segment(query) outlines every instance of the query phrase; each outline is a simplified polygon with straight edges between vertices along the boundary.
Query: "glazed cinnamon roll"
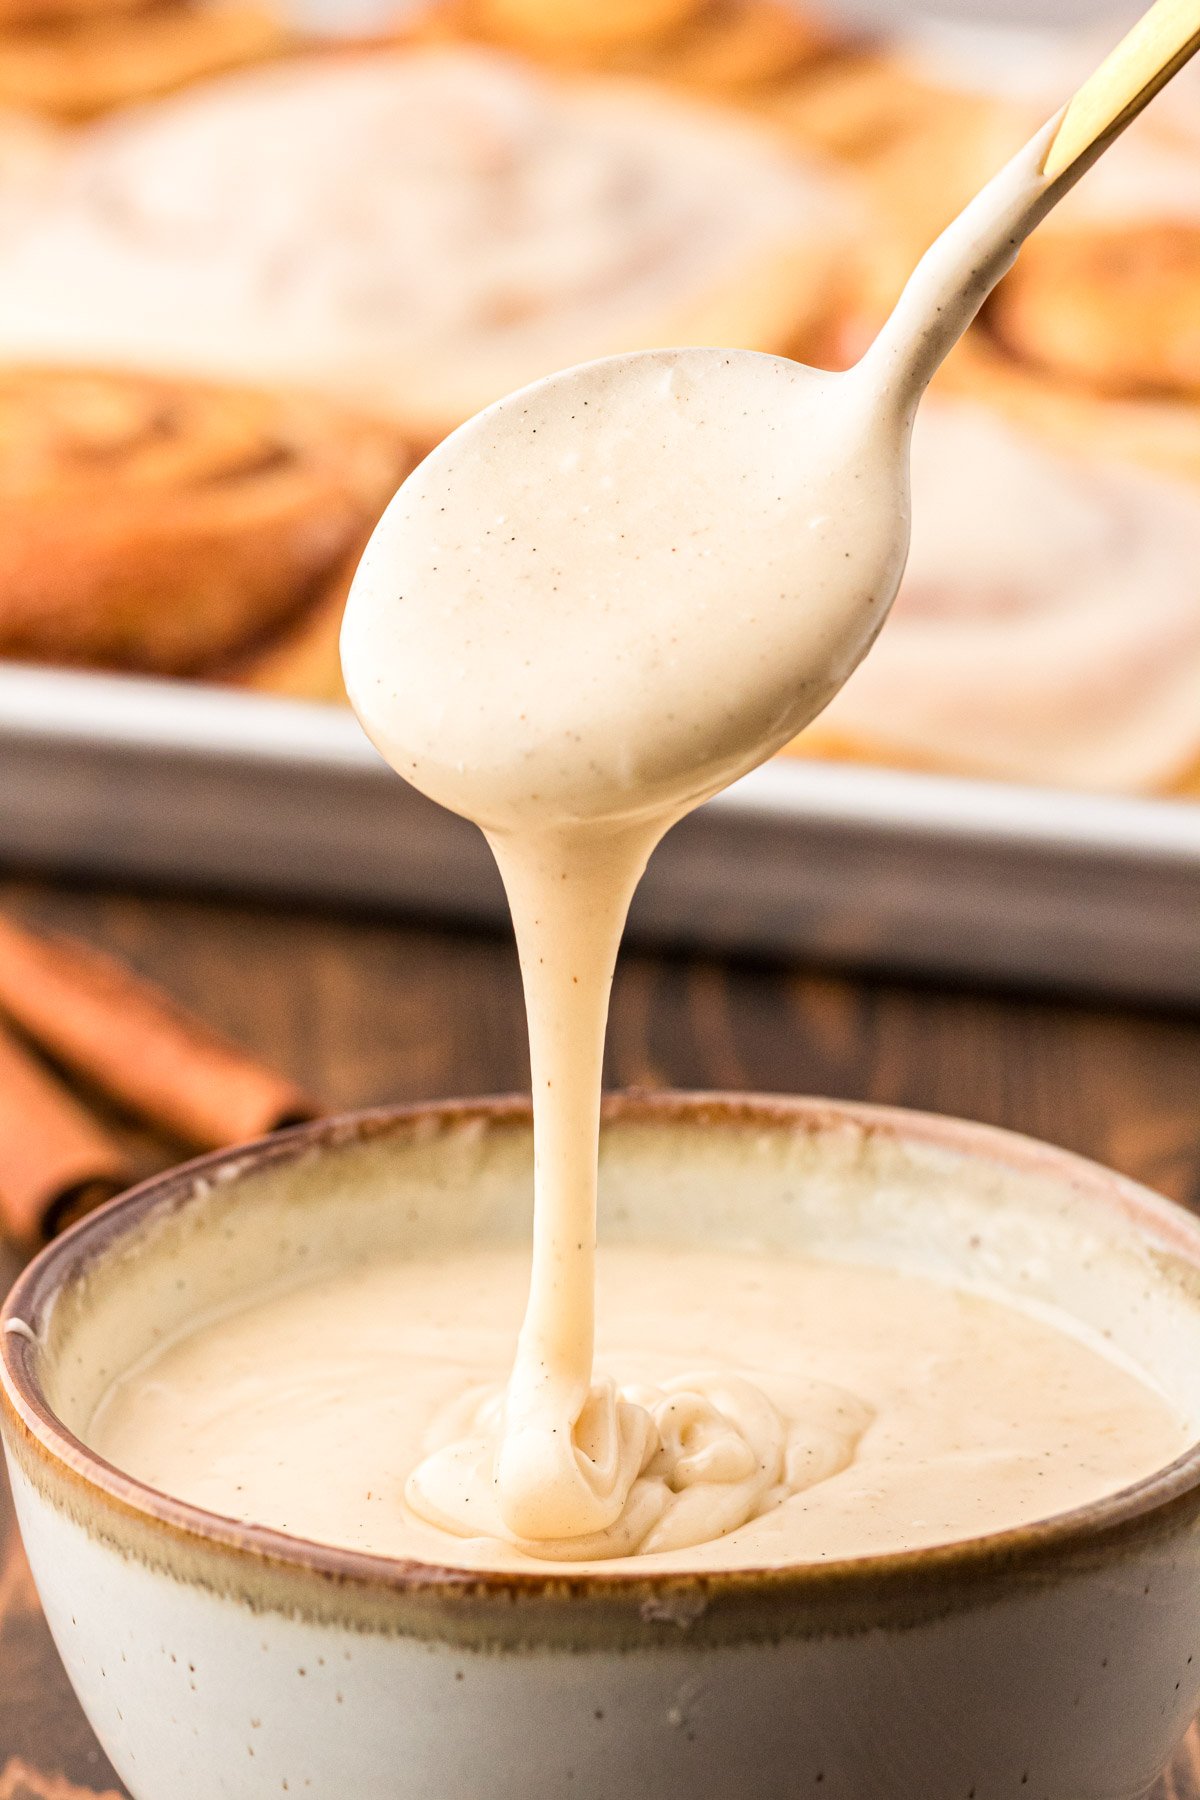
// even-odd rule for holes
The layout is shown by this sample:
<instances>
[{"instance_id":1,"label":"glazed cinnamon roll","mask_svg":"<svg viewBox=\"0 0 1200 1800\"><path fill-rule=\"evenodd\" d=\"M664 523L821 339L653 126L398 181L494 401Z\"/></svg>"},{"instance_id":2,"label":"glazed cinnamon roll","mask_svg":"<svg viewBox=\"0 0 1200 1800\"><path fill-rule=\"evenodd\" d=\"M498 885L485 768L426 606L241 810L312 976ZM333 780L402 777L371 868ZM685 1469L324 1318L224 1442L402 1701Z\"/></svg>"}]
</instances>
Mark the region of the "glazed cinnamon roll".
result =
<instances>
[{"instance_id":1,"label":"glazed cinnamon roll","mask_svg":"<svg viewBox=\"0 0 1200 1800\"><path fill-rule=\"evenodd\" d=\"M1170 791L1186 783L1200 766L1200 492L1098 454L1063 456L1030 434L976 406L943 398L928 401L918 418L913 455L913 541L908 567L891 619L867 658L796 748L803 751L1071 787L1130 792Z\"/></svg>"},{"instance_id":2,"label":"glazed cinnamon roll","mask_svg":"<svg viewBox=\"0 0 1200 1800\"><path fill-rule=\"evenodd\" d=\"M415 437L429 443L487 402L553 369L602 354L668 342L721 342L818 358L827 331L844 306L865 224L855 198L827 168L800 158L748 121L627 83L551 78L488 51L444 48L312 60L230 77L92 128L78 140L55 194L26 230L0 234L0 354L9 360L80 361L312 387L389 412Z\"/></svg>"},{"instance_id":3,"label":"glazed cinnamon roll","mask_svg":"<svg viewBox=\"0 0 1200 1800\"><path fill-rule=\"evenodd\" d=\"M269 670L281 636L304 641L312 609L321 610L412 461L394 429L307 398L80 369L26 370L0 369L0 654L10 658L177 675ZM329 677L310 672L310 684L327 687Z\"/></svg>"}]
</instances>

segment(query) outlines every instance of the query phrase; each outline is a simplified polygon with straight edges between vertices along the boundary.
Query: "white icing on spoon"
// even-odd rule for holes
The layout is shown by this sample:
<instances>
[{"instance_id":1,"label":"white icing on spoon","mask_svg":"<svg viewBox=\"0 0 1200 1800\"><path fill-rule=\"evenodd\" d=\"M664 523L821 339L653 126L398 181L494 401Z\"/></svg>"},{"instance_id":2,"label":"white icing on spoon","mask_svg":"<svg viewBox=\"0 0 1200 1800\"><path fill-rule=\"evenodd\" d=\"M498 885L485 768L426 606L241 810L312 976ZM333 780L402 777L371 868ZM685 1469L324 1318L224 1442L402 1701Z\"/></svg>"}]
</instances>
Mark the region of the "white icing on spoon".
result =
<instances>
[{"instance_id":1,"label":"white icing on spoon","mask_svg":"<svg viewBox=\"0 0 1200 1800\"><path fill-rule=\"evenodd\" d=\"M872 642L896 593L908 543L908 445L918 400L932 375L1037 222L1087 163L1086 155L1052 185L1040 173L1057 121L1002 171L926 255L876 343L856 369L832 375L752 352L669 349L587 364L521 390L460 427L403 485L376 532L354 583L342 638L347 688L365 729L393 767L420 789L484 828L506 884L519 946L529 1020L535 1119L535 1224L529 1304L503 1405L484 1406L409 1479L409 1502L426 1517L465 1536L486 1529L544 1554L624 1554L651 1542L662 1512L645 1506L647 1473L673 1495L687 1485L685 1445L665 1430L657 1398L593 1381L596 1161L604 1027L616 951L630 897L652 848L675 820L791 739L838 690ZM673 1547L729 1532L788 1492L781 1433L767 1430L756 1393L701 1376L687 1378L708 1453L707 1501L679 1513Z\"/></svg>"}]
</instances>

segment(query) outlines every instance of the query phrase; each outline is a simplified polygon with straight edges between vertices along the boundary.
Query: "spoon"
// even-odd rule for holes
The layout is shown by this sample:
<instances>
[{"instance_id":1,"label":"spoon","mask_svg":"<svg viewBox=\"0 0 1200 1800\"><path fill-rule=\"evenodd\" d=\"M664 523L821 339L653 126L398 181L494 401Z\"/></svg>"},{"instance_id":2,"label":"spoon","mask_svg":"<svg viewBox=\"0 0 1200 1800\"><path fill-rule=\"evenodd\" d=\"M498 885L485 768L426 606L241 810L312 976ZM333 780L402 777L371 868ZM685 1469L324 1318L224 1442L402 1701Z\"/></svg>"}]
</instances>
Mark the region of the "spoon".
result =
<instances>
[{"instance_id":1,"label":"spoon","mask_svg":"<svg viewBox=\"0 0 1200 1800\"><path fill-rule=\"evenodd\" d=\"M1193 0L1157 0L1069 102L1043 167L1050 180L1062 174L1094 148L1101 149L1130 122L1200 47L1200 10Z\"/></svg>"}]
</instances>

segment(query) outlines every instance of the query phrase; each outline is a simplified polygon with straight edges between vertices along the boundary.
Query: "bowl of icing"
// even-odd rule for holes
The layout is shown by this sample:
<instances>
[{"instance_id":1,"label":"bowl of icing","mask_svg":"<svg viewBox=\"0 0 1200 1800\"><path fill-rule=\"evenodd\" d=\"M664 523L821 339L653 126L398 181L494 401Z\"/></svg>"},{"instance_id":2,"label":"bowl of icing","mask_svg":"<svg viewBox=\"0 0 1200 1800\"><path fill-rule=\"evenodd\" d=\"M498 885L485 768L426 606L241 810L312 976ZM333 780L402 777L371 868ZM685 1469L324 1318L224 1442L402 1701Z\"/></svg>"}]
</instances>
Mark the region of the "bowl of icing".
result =
<instances>
[{"instance_id":1,"label":"bowl of icing","mask_svg":"<svg viewBox=\"0 0 1200 1800\"><path fill-rule=\"evenodd\" d=\"M338 1800L581 1795L734 1800L752 1793L890 1800L1136 1800L1168 1760L1200 1699L1200 1222L1168 1202L1068 1153L981 1126L875 1108L794 1099L670 1095L610 1100L602 1129L599 1370L652 1380L661 1438L677 1448L643 1553L531 1556L492 1535L442 1532L408 1504L406 1484L418 1457L453 1434L441 1416L479 1377L504 1379L527 1265L533 1134L525 1102L485 1101L382 1111L303 1127L159 1177L76 1226L29 1267L3 1312L1 1420L21 1528L54 1639L89 1718L135 1800L291 1793ZM778 1478L703 1544L675 1544L699 1493L731 1494L748 1471L712 1423L725 1409ZM737 1381L788 1423L783 1444L762 1450L762 1417Z\"/></svg>"}]
</instances>

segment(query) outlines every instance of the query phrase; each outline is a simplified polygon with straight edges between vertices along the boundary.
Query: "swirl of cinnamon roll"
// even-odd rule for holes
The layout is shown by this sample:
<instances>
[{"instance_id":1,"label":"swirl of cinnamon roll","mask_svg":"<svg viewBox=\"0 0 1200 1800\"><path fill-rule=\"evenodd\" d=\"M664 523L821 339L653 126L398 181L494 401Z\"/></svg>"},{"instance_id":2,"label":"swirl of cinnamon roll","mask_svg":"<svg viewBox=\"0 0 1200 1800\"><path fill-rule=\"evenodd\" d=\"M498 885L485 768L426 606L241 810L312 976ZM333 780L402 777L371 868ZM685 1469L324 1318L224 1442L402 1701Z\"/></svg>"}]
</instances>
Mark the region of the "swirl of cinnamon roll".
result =
<instances>
[{"instance_id":1,"label":"swirl of cinnamon roll","mask_svg":"<svg viewBox=\"0 0 1200 1800\"><path fill-rule=\"evenodd\" d=\"M392 427L346 415L332 406L305 398L93 370L0 370L0 653L8 657L173 674L205 672L238 654L246 656L336 583L410 465L409 452Z\"/></svg>"},{"instance_id":2,"label":"swirl of cinnamon roll","mask_svg":"<svg viewBox=\"0 0 1200 1800\"><path fill-rule=\"evenodd\" d=\"M9 359L72 360L318 388L388 412L426 442L489 401L554 368L602 354L665 342L724 342L769 350L810 350L842 303L862 222L855 201L825 169L801 161L750 122L622 83L552 79L483 50L425 49L316 60L233 76L96 127L80 141L51 200L27 228L1 237L0 352Z\"/></svg>"},{"instance_id":3,"label":"swirl of cinnamon roll","mask_svg":"<svg viewBox=\"0 0 1200 1800\"><path fill-rule=\"evenodd\" d=\"M823 715L796 743L801 750L1081 788L1134 792L1172 789L1184 783L1200 762L1200 492L1096 453L1064 456L1045 442L976 406L942 398L928 401L918 420L913 447L913 542L907 571L886 632Z\"/></svg>"}]
</instances>

